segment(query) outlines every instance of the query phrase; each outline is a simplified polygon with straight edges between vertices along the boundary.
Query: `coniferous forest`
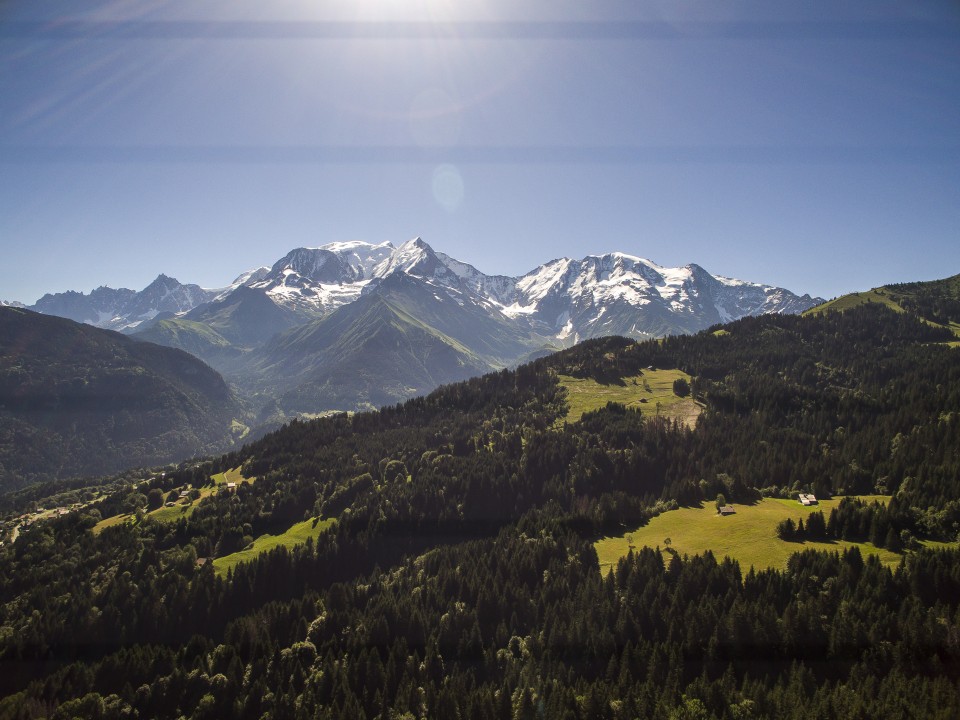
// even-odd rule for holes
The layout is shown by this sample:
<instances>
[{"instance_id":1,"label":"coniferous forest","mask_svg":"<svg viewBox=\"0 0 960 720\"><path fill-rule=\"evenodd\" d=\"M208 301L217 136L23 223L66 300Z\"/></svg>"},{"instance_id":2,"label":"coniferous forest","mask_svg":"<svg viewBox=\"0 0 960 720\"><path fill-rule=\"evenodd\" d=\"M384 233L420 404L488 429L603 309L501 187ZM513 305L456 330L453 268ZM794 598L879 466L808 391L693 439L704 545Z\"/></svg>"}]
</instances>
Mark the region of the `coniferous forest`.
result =
<instances>
[{"instance_id":1,"label":"coniferous forest","mask_svg":"<svg viewBox=\"0 0 960 720\"><path fill-rule=\"evenodd\" d=\"M594 340L526 365L446 387L379 412L295 422L233 453L152 477L148 488L128 484L65 518L32 525L0 551L0 718L428 718L527 719L954 718L960 716L960 552L953 545L960 531L960 353L949 330L876 303L823 315L751 317L698 335L638 343L617 338ZM785 570L755 570L709 553L695 557L637 547L608 574L601 573L593 543L675 507L711 503L718 494L741 504L800 491L819 496L874 494L890 496L885 504L848 500L799 529L792 522L770 532L799 543ZM614 384L651 368L678 368L692 376L687 391L705 408L695 427L612 404L568 424L561 374ZM140 503L136 495L210 486L212 475L239 467L252 481L202 499L192 513L169 523L149 518L92 528ZM218 575L211 561L310 518L336 519L332 528L291 549L279 547ZM855 549L831 553L803 550L804 536L869 541L901 555L893 568Z\"/></svg>"}]
</instances>

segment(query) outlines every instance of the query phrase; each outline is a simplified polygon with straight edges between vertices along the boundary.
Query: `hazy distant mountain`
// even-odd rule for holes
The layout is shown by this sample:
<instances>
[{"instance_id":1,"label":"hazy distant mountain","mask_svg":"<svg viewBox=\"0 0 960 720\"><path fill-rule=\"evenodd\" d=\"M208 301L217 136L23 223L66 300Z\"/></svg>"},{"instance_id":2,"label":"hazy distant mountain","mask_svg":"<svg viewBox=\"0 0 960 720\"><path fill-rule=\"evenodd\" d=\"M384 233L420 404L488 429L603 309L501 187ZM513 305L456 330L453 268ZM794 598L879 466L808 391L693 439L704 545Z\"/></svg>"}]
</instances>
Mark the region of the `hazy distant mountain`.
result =
<instances>
[{"instance_id":1,"label":"hazy distant mountain","mask_svg":"<svg viewBox=\"0 0 960 720\"><path fill-rule=\"evenodd\" d=\"M0 308L0 488L8 489L34 480L114 472L129 466L150 465L221 450L231 443L235 420L243 413L222 377L193 356L182 351L133 340L125 336L61 318L49 317L22 309Z\"/></svg>"},{"instance_id":2,"label":"hazy distant mountain","mask_svg":"<svg viewBox=\"0 0 960 720\"><path fill-rule=\"evenodd\" d=\"M225 368L245 350L258 346L279 332L301 324L304 318L294 311L273 301L261 291L242 285L231 292L225 293L217 299L203 304L180 316L160 316L134 333L135 338L185 350L218 367Z\"/></svg>"},{"instance_id":3,"label":"hazy distant mountain","mask_svg":"<svg viewBox=\"0 0 960 720\"><path fill-rule=\"evenodd\" d=\"M72 291L55 294L46 294L30 309L45 314L58 316L108 329L130 330L162 313L182 313L216 297L220 291L203 289L196 285L183 285L173 278L160 274L150 285L138 292L124 288L118 289L99 287L88 294Z\"/></svg>"},{"instance_id":4,"label":"hazy distant mountain","mask_svg":"<svg viewBox=\"0 0 960 720\"><path fill-rule=\"evenodd\" d=\"M187 350L222 371L243 393L265 401L284 397L283 405L316 410L376 404L376 398L400 399L453 379L498 367L588 338L610 335L644 338L699 331L714 324L752 315L801 312L822 301L775 287L712 275L696 264L671 269L625 253L552 260L520 277L489 275L432 248L419 237L395 247L391 243L340 242L316 248L295 248L274 264L241 274L228 288L206 290L162 276L142 292L101 288L88 295L73 292L45 296L33 309L135 333L136 337ZM400 352L394 348L415 338L424 345Z\"/></svg>"}]
</instances>

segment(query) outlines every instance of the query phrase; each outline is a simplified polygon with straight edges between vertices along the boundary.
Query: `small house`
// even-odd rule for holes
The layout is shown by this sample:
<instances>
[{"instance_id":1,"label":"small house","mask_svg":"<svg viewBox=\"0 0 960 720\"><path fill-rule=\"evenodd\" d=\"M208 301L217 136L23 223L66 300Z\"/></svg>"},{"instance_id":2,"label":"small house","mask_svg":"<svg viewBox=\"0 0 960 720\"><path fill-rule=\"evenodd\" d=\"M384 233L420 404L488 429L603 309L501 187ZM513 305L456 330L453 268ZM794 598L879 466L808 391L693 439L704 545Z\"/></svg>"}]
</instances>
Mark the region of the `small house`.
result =
<instances>
[{"instance_id":1,"label":"small house","mask_svg":"<svg viewBox=\"0 0 960 720\"><path fill-rule=\"evenodd\" d=\"M809 494L799 493L799 499L800 503L804 506L810 506L817 505L818 501L814 494Z\"/></svg>"},{"instance_id":2,"label":"small house","mask_svg":"<svg viewBox=\"0 0 960 720\"><path fill-rule=\"evenodd\" d=\"M231 492L236 490L237 484L236 486L236 482L226 482L226 489Z\"/></svg>"},{"instance_id":3,"label":"small house","mask_svg":"<svg viewBox=\"0 0 960 720\"><path fill-rule=\"evenodd\" d=\"M735 510L732 506L728 505L723 505L725 506L721 506L719 510L720 514L725 516L735 514Z\"/></svg>"}]
</instances>

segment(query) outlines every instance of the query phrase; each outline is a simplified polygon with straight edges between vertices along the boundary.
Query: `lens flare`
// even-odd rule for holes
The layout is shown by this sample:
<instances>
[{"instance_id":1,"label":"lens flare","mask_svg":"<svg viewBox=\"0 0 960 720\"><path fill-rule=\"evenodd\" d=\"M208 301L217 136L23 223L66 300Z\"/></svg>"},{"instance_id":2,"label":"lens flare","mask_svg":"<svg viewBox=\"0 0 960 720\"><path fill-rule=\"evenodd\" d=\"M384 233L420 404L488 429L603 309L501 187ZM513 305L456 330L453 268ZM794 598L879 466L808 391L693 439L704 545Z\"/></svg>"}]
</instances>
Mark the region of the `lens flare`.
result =
<instances>
[{"instance_id":1,"label":"lens flare","mask_svg":"<svg viewBox=\"0 0 960 720\"><path fill-rule=\"evenodd\" d=\"M432 190L435 201L449 213L455 212L463 202L465 191L464 181L459 170L454 165L444 164L434 169L432 177Z\"/></svg>"}]
</instances>

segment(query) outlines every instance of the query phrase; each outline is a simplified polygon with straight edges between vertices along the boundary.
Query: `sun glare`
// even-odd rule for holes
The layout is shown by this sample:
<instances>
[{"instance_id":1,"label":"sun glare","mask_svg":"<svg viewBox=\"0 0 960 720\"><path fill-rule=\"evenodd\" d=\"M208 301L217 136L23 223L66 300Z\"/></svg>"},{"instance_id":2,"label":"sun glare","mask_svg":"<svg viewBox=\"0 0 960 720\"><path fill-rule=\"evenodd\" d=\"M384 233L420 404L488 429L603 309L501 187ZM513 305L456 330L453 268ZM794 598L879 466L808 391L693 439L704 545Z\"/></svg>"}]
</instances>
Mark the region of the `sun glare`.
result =
<instances>
[{"instance_id":1,"label":"sun glare","mask_svg":"<svg viewBox=\"0 0 960 720\"><path fill-rule=\"evenodd\" d=\"M362 2L349 1L339 3L350 10L355 21L379 22L450 22L467 18L465 12L481 4L474 2L457 3L450 0L366 0Z\"/></svg>"}]
</instances>

